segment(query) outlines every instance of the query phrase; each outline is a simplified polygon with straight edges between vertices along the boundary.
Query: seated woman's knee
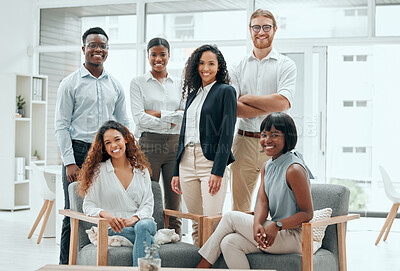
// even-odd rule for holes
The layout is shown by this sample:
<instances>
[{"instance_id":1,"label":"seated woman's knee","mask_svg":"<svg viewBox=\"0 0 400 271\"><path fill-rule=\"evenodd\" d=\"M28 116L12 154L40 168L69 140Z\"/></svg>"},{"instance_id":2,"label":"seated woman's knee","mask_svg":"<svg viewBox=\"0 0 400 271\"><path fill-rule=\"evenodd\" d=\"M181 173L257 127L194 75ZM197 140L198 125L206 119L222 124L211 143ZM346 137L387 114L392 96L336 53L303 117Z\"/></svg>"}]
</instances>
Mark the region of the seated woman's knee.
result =
<instances>
[{"instance_id":1,"label":"seated woman's knee","mask_svg":"<svg viewBox=\"0 0 400 271\"><path fill-rule=\"evenodd\" d=\"M227 251L233 250L231 249L236 246L237 246L237 241L235 237L235 233L232 233L227 235L222 239L220 247L222 252Z\"/></svg>"},{"instance_id":2,"label":"seated woman's knee","mask_svg":"<svg viewBox=\"0 0 400 271\"><path fill-rule=\"evenodd\" d=\"M137 222L134 227L135 231L136 232L140 232L147 231L151 234L155 234L156 229L156 225L154 221L151 219L142 219Z\"/></svg>"}]
</instances>

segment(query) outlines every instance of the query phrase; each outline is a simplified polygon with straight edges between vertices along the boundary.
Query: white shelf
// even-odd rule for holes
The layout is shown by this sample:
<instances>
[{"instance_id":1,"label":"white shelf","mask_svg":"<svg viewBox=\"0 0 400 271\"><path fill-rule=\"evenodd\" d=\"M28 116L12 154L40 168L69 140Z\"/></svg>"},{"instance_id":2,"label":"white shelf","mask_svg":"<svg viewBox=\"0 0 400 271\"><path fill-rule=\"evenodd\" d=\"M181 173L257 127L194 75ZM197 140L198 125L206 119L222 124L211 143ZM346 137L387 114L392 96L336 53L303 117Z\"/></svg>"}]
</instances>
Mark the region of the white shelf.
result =
<instances>
[{"instance_id":1,"label":"white shelf","mask_svg":"<svg viewBox=\"0 0 400 271\"><path fill-rule=\"evenodd\" d=\"M37 160L33 161L30 162L34 162L33 163L38 165L45 164L45 160ZM30 167L29 168L30 170Z\"/></svg>"},{"instance_id":2,"label":"white shelf","mask_svg":"<svg viewBox=\"0 0 400 271\"><path fill-rule=\"evenodd\" d=\"M39 105L45 105L48 103L46 101L34 100L33 99L32 104Z\"/></svg>"},{"instance_id":3,"label":"white shelf","mask_svg":"<svg viewBox=\"0 0 400 271\"><path fill-rule=\"evenodd\" d=\"M30 182L30 181L28 178L27 180L21 181L15 181L14 184L26 184Z\"/></svg>"},{"instance_id":4,"label":"white shelf","mask_svg":"<svg viewBox=\"0 0 400 271\"><path fill-rule=\"evenodd\" d=\"M29 209L30 207L30 205L14 205L13 209L11 210L18 210Z\"/></svg>"},{"instance_id":5,"label":"white shelf","mask_svg":"<svg viewBox=\"0 0 400 271\"><path fill-rule=\"evenodd\" d=\"M0 191L0 209L5 210L14 210L27 209L31 206L33 201L37 201L40 195L31 184L35 183L32 179L31 172L29 167L32 155L36 150L38 157L44 160L34 161L37 163L45 164L47 151L46 140L47 142L47 94L48 80L47 76L35 76L26 74L6 73L0 74L0 81L2 85L2 97L0 100L0 113L2 117L2 124L7 133L0 133L0 142L7 142L7 144L3 144L2 149L3 154L0 158L0 170L2 173L2 183ZM16 157L21 157L25 158L25 180L17 181L15 176L16 172ZM25 113L23 118L16 117L16 97L20 95L23 97L25 102L23 108ZM43 91L40 96L39 90Z\"/></svg>"},{"instance_id":6,"label":"white shelf","mask_svg":"<svg viewBox=\"0 0 400 271\"><path fill-rule=\"evenodd\" d=\"M28 118L22 117L24 118L15 117L16 122L17 121L24 122L28 122L32 119Z\"/></svg>"}]
</instances>

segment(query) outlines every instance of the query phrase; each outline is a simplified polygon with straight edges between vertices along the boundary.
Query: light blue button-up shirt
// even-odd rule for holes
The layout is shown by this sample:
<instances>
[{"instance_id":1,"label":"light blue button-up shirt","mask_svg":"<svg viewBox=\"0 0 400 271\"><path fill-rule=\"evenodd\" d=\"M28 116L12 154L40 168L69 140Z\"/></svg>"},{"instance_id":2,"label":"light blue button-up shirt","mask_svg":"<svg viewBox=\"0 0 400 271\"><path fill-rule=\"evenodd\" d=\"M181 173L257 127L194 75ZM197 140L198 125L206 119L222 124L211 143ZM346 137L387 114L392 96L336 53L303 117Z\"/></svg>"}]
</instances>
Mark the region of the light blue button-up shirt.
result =
<instances>
[{"instance_id":1,"label":"light blue button-up shirt","mask_svg":"<svg viewBox=\"0 0 400 271\"><path fill-rule=\"evenodd\" d=\"M64 165L74 164L75 160L72 147L72 140L78 140L89 143L92 143L98 130L105 121L110 120L115 120L130 128L130 120L127 113L125 101L125 94L121 84L104 70L99 78L94 77L82 64L82 67L62 80L58 90L55 114L55 133L61 152Z\"/></svg>"}]
</instances>

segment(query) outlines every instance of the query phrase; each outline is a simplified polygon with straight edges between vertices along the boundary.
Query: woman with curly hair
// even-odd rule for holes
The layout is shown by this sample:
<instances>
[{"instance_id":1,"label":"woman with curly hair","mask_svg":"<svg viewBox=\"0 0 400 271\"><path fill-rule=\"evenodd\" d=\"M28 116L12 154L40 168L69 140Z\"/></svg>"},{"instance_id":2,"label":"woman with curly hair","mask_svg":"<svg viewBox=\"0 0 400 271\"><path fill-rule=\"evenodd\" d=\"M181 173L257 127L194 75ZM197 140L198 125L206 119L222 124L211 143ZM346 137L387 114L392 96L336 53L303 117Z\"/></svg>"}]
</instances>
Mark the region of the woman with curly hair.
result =
<instances>
[{"instance_id":1,"label":"woman with curly hair","mask_svg":"<svg viewBox=\"0 0 400 271\"><path fill-rule=\"evenodd\" d=\"M214 45L203 45L194 51L186 63L182 97L187 99L180 135L174 175L171 185L174 192L182 194L189 212L196 214L211 216L221 214L225 197L228 180L225 173L226 166L235 160L231 151L237 112L236 93L235 89L229 85L229 77L224 57L218 48ZM199 246L198 225L194 221L192 236L195 244Z\"/></svg>"},{"instance_id":2,"label":"woman with curly hair","mask_svg":"<svg viewBox=\"0 0 400 271\"><path fill-rule=\"evenodd\" d=\"M156 225L152 217L154 202L150 177L150 166L145 156L138 146L132 133L123 125L111 120L104 123L98 131L85 161L79 174L79 194L84 197L83 210L86 215L106 218L110 224L109 235L120 235L125 237L134 244L133 253L133 266L137 266L139 257L145 257L144 242L150 244L154 242L153 237L156 232Z\"/></svg>"}]
</instances>

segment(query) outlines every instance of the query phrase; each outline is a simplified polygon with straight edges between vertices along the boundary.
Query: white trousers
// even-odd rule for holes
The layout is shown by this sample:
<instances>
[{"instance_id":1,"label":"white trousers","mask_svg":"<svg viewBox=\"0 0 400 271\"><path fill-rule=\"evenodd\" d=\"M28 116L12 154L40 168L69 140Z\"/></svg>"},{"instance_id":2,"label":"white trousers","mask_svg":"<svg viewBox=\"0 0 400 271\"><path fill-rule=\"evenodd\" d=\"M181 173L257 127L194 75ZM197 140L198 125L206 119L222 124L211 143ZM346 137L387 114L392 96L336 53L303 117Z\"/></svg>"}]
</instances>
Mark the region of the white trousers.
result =
<instances>
[{"instance_id":1,"label":"white trousers","mask_svg":"<svg viewBox=\"0 0 400 271\"><path fill-rule=\"evenodd\" d=\"M200 144L197 144L191 147L187 146L184 152L179 165L179 172L180 184L184 200L188 210L191 213L202 215L211 216L222 214L222 211L227 189L227 184L226 171L222 180L220 189L213 197L209 192L209 186L208 184L213 164L213 161L207 160L204 156ZM199 246L198 225L194 220L193 223L193 231L192 235L195 245Z\"/></svg>"},{"instance_id":2,"label":"white trousers","mask_svg":"<svg viewBox=\"0 0 400 271\"><path fill-rule=\"evenodd\" d=\"M244 213L236 211L226 212L215 231L212 235L199 251L203 258L207 260L209 263L214 264L222 252L225 261L229 269L250 269L249 263L245 254L254 253L265 253L257 248L257 244L253 237L253 232L254 216ZM279 231L274 243L268 250L267 253L280 254L302 253L302 248L301 227L295 229ZM264 224L264 227L274 222L267 220Z\"/></svg>"}]
</instances>

